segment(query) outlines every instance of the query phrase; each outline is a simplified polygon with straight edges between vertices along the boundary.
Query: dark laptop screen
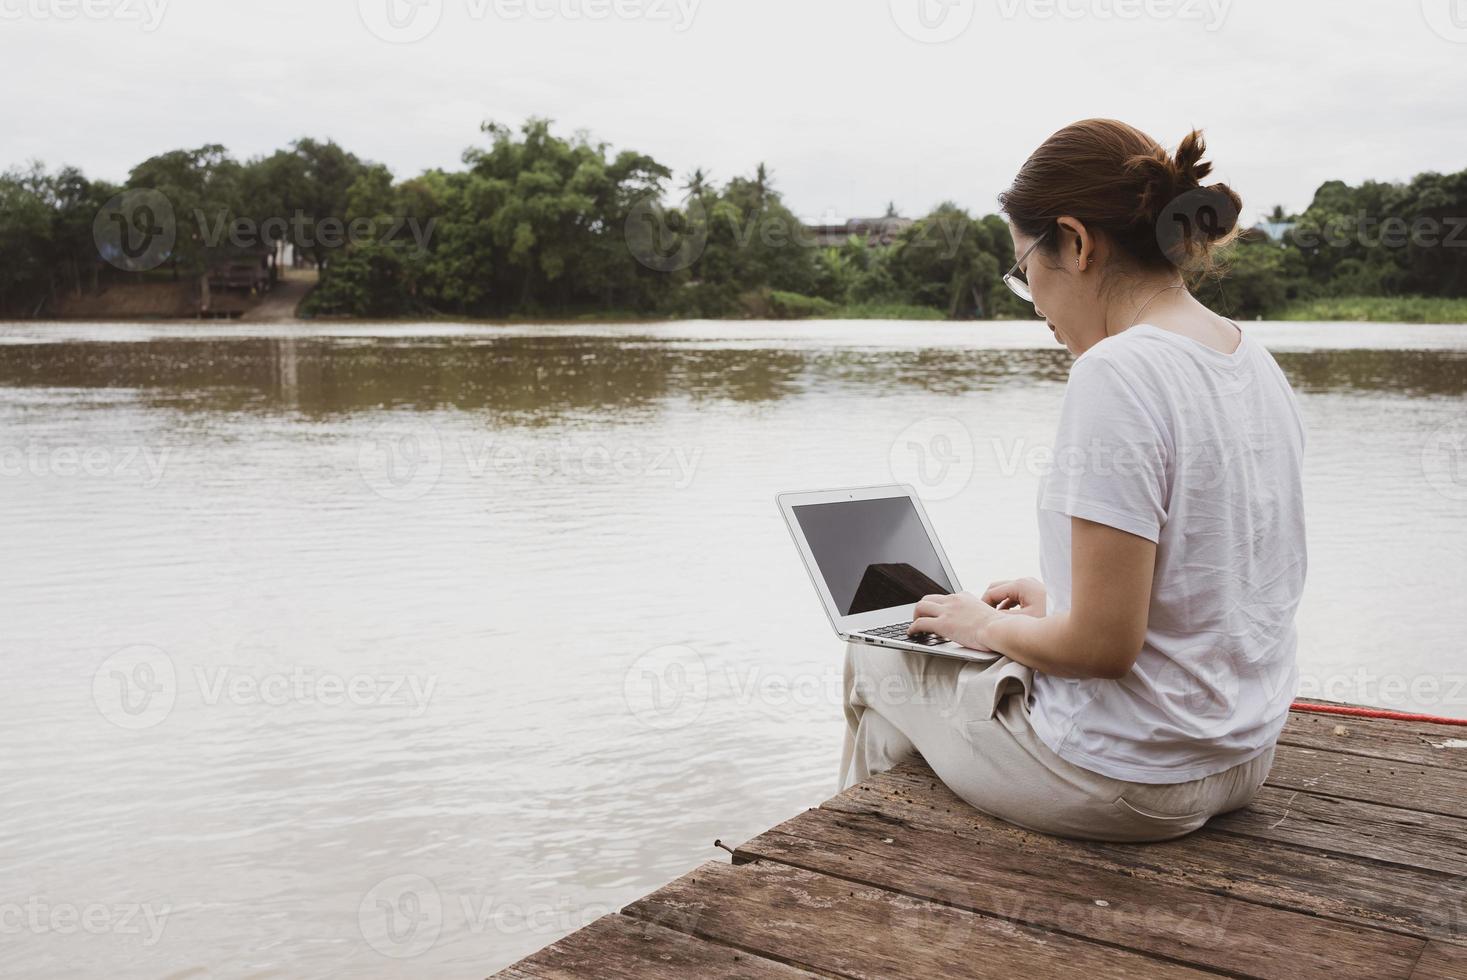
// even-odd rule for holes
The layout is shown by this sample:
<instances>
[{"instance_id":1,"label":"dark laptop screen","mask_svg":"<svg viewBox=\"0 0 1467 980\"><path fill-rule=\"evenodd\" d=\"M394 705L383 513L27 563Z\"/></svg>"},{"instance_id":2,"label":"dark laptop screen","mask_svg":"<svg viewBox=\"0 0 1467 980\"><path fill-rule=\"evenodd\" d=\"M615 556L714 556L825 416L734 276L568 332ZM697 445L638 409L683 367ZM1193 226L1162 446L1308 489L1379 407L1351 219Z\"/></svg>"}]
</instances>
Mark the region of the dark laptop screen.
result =
<instances>
[{"instance_id":1,"label":"dark laptop screen","mask_svg":"<svg viewBox=\"0 0 1467 980\"><path fill-rule=\"evenodd\" d=\"M954 591L926 531L909 497L896 497L801 505L792 508L838 610L847 615L912 603L927 594L947 594Z\"/></svg>"}]
</instances>

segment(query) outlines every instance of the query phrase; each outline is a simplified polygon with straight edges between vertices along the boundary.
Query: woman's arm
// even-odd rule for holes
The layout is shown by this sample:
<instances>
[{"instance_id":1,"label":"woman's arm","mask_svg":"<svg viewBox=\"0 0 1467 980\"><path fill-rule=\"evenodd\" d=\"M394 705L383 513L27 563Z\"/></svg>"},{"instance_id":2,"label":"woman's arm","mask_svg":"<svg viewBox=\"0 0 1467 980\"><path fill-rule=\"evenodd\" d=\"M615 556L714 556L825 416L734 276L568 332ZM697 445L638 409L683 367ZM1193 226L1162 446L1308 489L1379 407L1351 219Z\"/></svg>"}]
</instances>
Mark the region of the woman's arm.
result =
<instances>
[{"instance_id":1,"label":"woman's arm","mask_svg":"<svg viewBox=\"0 0 1467 980\"><path fill-rule=\"evenodd\" d=\"M998 611L968 592L950 596L928 596L918 603L912 632L933 632L978 650L988 649L1054 676L1081 678L1120 678L1129 672L1140 651L1147 625L1156 547L1149 539L1081 518L1071 517L1072 602L1069 610L1041 618Z\"/></svg>"}]
</instances>

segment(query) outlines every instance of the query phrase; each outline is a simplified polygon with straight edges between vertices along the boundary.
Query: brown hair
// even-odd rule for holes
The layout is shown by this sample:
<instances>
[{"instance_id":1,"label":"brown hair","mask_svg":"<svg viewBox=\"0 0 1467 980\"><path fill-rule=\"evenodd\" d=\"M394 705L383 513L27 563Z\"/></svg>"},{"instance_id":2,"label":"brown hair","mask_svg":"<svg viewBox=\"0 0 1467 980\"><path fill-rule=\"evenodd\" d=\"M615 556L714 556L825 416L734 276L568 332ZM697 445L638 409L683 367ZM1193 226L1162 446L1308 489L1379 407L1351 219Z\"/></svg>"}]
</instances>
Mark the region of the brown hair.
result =
<instances>
[{"instance_id":1,"label":"brown hair","mask_svg":"<svg viewBox=\"0 0 1467 980\"><path fill-rule=\"evenodd\" d=\"M1033 238L1053 228L1057 218L1066 214L1103 233L1136 262L1147 268L1179 267L1187 273L1210 269L1215 250L1235 238L1242 201L1224 182L1201 186L1201 180L1212 171L1212 164L1201 159L1206 147L1200 130L1191 130L1171 156L1155 140L1128 124L1110 119L1086 119L1063 128L1046 139L1023 164L1009 189L998 197L1002 209L1018 230ZM1059 241L1051 234L1039 247L1052 255Z\"/></svg>"}]
</instances>

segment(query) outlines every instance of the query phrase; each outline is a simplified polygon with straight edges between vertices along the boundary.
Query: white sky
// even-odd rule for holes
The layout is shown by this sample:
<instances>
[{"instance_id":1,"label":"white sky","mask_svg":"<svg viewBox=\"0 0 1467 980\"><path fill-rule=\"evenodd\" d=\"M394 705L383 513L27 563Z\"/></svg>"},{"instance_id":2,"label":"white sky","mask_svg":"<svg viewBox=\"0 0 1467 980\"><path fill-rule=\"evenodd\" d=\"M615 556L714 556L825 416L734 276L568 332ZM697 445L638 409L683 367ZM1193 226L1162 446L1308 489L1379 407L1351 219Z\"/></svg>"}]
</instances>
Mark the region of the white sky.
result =
<instances>
[{"instance_id":1,"label":"white sky","mask_svg":"<svg viewBox=\"0 0 1467 980\"><path fill-rule=\"evenodd\" d=\"M808 219L880 213L889 199L912 216L947 198L985 214L1029 151L1050 132L1075 119L1102 114L1128 120L1172 147L1192 124L1205 128L1218 174L1240 192L1251 215L1279 203L1301 209L1324 179L1406 179L1418 171L1467 168L1467 0L615 0L0 0L0 168L38 159L120 182L133 164L156 152L218 141L242 158L274 150L303 135L333 139L405 177L434 166L455 168L486 117L516 125L530 115L550 116L564 135L583 127L599 140L649 153L681 175L700 164L721 181L767 161L787 202ZM437 24L421 41L387 44L366 23L384 23L390 3L410 29ZM942 43L923 43L918 3L936 32L957 34Z\"/></svg>"}]
</instances>

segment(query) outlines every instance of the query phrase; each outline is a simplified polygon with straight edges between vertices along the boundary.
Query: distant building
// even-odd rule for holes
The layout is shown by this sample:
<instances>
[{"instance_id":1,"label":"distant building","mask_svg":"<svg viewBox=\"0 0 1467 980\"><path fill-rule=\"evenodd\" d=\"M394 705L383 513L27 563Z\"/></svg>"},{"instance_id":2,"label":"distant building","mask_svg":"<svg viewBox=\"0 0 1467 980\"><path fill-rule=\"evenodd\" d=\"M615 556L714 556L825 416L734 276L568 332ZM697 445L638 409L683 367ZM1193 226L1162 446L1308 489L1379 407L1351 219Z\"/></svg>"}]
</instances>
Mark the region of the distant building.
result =
<instances>
[{"instance_id":1,"label":"distant building","mask_svg":"<svg viewBox=\"0 0 1467 980\"><path fill-rule=\"evenodd\" d=\"M817 224L807 226L819 246L842 246L853 236L864 239L867 246L884 246L892 244L903 231L914 223L913 219L890 215L876 218L852 218L841 224Z\"/></svg>"}]
</instances>

